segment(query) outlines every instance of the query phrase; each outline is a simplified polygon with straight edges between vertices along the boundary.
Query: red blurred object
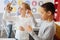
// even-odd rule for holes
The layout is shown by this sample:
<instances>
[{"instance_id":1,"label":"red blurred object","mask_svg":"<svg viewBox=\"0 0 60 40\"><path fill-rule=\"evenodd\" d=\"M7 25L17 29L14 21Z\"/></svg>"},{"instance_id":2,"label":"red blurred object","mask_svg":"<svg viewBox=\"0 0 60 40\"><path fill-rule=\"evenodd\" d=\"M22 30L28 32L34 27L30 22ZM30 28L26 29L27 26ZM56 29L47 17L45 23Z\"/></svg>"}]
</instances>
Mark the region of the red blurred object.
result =
<instances>
[{"instance_id":1,"label":"red blurred object","mask_svg":"<svg viewBox=\"0 0 60 40\"><path fill-rule=\"evenodd\" d=\"M55 9L58 11L55 11L55 15L56 14L54 18L55 18L55 20L59 22L60 20L60 0L55 0L54 5L55 3Z\"/></svg>"},{"instance_id":2,"label":"red blurred object","mask_svg":"<svg viewBox=\"0 0 60 40\"><path fill-rule=\"evenodd\" d=\"M58 17L57 15L58 20L56 21L60 21L60 0L58 0L58 6L57 8L58 12L57 10Z\"/></svg>"}]
</instances>

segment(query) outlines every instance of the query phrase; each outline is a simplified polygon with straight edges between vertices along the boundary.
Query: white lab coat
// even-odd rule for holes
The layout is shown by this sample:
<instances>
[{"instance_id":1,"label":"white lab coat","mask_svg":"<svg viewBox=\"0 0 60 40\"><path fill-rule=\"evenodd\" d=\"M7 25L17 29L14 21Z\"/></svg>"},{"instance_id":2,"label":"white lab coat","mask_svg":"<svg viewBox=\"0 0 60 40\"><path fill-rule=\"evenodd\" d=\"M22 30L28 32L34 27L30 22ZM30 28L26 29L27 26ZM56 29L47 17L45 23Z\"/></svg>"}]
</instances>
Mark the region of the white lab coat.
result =
<instances>
[{"instance_id":1,"label":"white lab coat","mask_svg":"<svg viewBox=\"0 0 60 40\"><path fill-rule=\"evenodd\" d=\"M30 32L30 34L35 40L53 40L54 35L56 30L55 26L54 21L49 22L47 21L42 21L40 26L38 35L37 35L33 32L34 31Z\"/></svg>"}]
</instances>

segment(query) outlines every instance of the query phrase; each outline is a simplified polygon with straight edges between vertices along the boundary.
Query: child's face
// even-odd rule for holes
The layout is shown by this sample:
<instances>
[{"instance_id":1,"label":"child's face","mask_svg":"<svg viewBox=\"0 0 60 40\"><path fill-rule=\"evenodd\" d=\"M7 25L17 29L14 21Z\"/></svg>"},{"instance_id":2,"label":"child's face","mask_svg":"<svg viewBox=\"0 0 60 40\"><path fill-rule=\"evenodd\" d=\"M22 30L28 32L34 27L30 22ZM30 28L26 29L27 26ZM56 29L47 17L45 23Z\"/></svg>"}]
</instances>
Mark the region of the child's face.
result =
<instances>
[{"instance_id":1,"label":"child's face","mask_svg":"<svg viewBox=\"0 0 60 40\"><path fill-rule=\"evenodd\" d=\"M45 10L42 6L40 9L40 15L43 20L47 20L49 16L48 13L49 15L49 13L45 11Z\"/></svg>"},{"instance_id":2,"label":"child's face","mask_svg":"<svg viewBox=\"0 0 60 40\"><path fill-rule=\"evenodd\" d=\"M19 9L21 14L26 13L25 5L23 3Z\"/></svg>"}]
</instances>

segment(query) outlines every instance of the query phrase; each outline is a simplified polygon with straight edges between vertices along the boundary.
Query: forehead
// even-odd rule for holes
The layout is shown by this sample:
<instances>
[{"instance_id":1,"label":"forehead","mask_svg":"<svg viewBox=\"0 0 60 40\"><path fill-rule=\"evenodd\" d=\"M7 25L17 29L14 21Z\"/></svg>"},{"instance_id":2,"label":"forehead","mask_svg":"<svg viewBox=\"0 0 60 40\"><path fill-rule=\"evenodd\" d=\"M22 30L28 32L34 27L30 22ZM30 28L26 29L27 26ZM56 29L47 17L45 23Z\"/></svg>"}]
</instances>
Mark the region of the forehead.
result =
<instances>
[{"instance_id":1,"label":"forehead","mask_svg":"<svg viewBox=\"0 0 60 40\"><path fill-rule=\"evenodd\" d=\"M25 4L21 4L22 7L25 7Z\"/></svg>"},{"instance_id":2,"label":"forehead","mask_svg":"<svg viewBox=\"0 0 60 40\"><path fill-rule=\"evenodd\" d=\"M24 8L25 10L25 6L26 5L22 4L21 3L20 8Z\"/></svg>"},{"instance_id":3,"label":"forehead","mask_svg":"<svg viewBox=\"0 0 60 40\"><path fill-rule=\"evenodd\" d=\"M42 7L40 7L40 12L45 12L45 9Z\"/></svg>"},{"instance_id":4,"label":"forehead","mask_svg":"<svg viewBox=\"0 0 60 40\"><path fill-rule=\"evenodd\" d=\"M46 12L44 8L42 7L40 7L39 10L39 14L45 14Z\"/></svg>"}]
</instances>

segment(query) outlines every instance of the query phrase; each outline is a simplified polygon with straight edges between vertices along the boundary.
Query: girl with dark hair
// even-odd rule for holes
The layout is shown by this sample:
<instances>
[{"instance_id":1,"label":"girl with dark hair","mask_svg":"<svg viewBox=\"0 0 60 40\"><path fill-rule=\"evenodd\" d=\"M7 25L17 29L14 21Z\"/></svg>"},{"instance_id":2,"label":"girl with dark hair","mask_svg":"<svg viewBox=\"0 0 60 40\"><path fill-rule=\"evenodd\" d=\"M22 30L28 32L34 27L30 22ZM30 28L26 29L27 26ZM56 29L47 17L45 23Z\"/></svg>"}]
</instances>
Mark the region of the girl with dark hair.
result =
<instances>
[{"instance_id":1,"label":"girl with dark hair","mask_svg":"<svg viewBox=\"0 0 60 40\"><path fill-rule=\"evenodd\" d=\"M55 27L54 21L53 18L54 20L54 15L55 9L54 4L50 2L48 2L46 3L42 5L41 4L40 12L41 20L42 18L41 25L40 26L38 35L36 35L33 31L32 27L29 25L28 25L26 29L29 34L36 40L53 40L54 35L56 30Z\"/></svg>"}]
</instances>

